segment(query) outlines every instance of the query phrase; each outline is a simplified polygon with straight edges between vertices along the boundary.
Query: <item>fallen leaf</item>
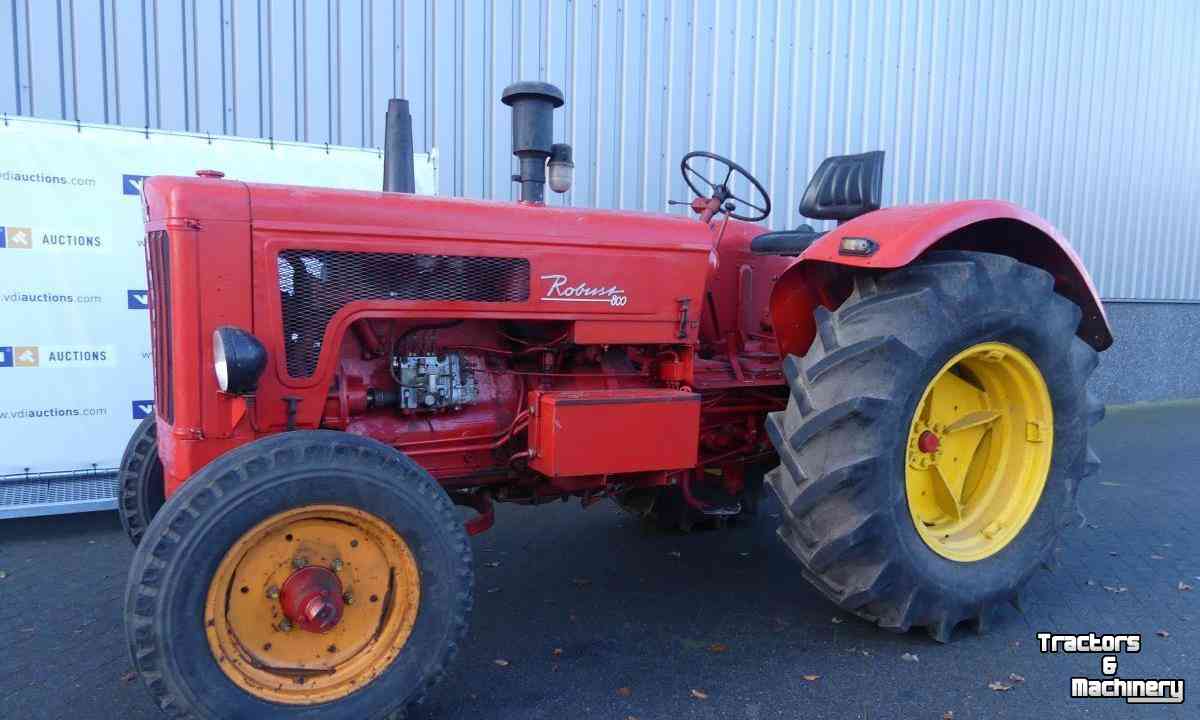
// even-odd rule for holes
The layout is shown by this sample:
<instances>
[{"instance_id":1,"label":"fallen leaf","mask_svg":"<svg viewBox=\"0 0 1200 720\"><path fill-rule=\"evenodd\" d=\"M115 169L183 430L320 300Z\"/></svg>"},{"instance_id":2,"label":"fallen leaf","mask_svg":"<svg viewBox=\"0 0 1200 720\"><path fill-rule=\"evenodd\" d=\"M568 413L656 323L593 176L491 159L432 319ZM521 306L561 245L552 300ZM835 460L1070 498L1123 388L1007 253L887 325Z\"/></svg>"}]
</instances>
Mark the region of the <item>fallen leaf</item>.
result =
<instances>
[{"instance_id":1,"label":"fallen leaf","mask_svg":"<svg viewBox=\"0 0 1200 720\"><path fill-rule=\"evenodd\" d=\"M553 672L558 672L561 666L557 663L552 663L551 670Z\"/></svg>"},{"instance_id":2,"label":"fallen leaf","mask_svg":"<svg viewBox=\"0 0 1200 720\"><path fill-rule=\"evenodd\" d=\"M0 570L0 580L6 579L7 577L7 572L2 570Z\"/></svg>"},{"instance_id":3,"label":"fallen leaf","mask_svg":"<svg viewBox=\"0 0 1200 720\"><path fill-rule=\"evenodd\" d=\"M1128 588L1125 586L1114 586L1104 585L1104 589L1115 594L1119 594L1127 592Z\"/></svg>"},{"instance_id":4,"label":"fallen leaf","mask_svg":"<svg viewBox=\"0 0 1200 720\"><path fill-rule=\"evenodd\" d=\"M501 561L489 561L484 563L483 562L484 567L493 568L497 568L501 566Z\"/></svg>"},{"instance_id":5,"label":"fallen leaf","mask_svg":"<svg viewBox=\"0 0 1200 720\"><path fill-rule=\"evenodd\" d=\"M690 696L696 699L705 700L709 697L707 693L702 690L696 689L691 689Z\"/></svg>"},{"instance_id":6,"label":"fallen leaf","mask_svg":"<svg viewBox=\"0 0 1200 720\"><path fill-rule=\"evenodd\" d=\"M590 585L592 581L587 578L578 577L571 580L577 586L581 587L585 586Z\"/></svg>"},{"instance_id":7,"label":"fallen leaf","mask_svg":"<svg viewBox=\"0 0 1200 720\"><path fill-rule=\"evenodd\" d=\"M1094 523L1087 523L1087 527L1091 529L1099 529L1099 525L1098 525Z\"/></svg>"},{"instance_id":8,"label":"fallen leaf","mask_svg":"<svg viewBox=\"0 0 1200 720\"><path fill-rule=\"evenodd\" d=\"M844 619L836 616L831 619L832 624L842 624L844 621Z\"/></svg>"},{"instance_id":9,"label":"fallen leaf","mask_svg":"<svg viewBox=\"0 0 1200 720\"><path fill-rule=\"evenodd\" d=\"M640 720L635 716L631 715L627 715L629 716L626 716L625 720Z\"/></svg>"},{"instance_id":10,"label":"fallen leaf","mask_svg":"<svg viewBox=\"0 0 1200 720\"><path fill-rule=\"evenodd\" d=\"M715 653L723 653L728 651L729 649L728 645L721 643L713 643L708 646L708 651Z\"/></svg>"},{"instance_id":11,"label":"fallen leaf","mask_svg":"<svg viewBox=\"0 0 1200 720\"><path fill-rule=\"evenodd\" d=\"M987 686L994 691L1002 692L1007 691L1012 689L1012 685L997 681L993 681Z\"/></svg>"},{"instance_id":12,"label":"fallen leaf","mask_svg":"<svg viewBox=\"0 0 1200 720\"><path fill-rule=\"evenodd\" d=\"M681 553L682 552L673 550L674 551L670 551L666 554L670 557L675 558L679 558L681 557Z\"/></svg>"},{"instance_id":13,"label":"fallen leaf","mask_svg":"<svg viewBox=\"0 0 1200 720\"><path fill-rule=\"evenodd\" d=\"M1190 591L1194 588L1192 586L1182 581L1180 581L1177 586L1179 591L1183 592Z\"/></svg>"},{"instance_id":14,"label":"fallen leaf","mask_svg":"<svg viewBox=\"0 0 1200 720\"><path fill-rule=\"evenodd\" d=\"M954 716L954 712L949 710L944 712L942 716L943 720L953 720Z\"/></svg>"},{"instance_id":15,"label":"fallen leaf","mask_svg":"<svg viewBox=\"0 0 1200 720\"><path fill-rule=\"evenodd\" d=\"M1086 581L1086 585L1089 586L1094 586L1097 584L1096 581L1090 579Z\"/></svg>"},{"instance_id":16,"label":"fallen leaf","mask_svg":"<svg viewBox=\"0 0 1200 720\"><path fill-rule=\"evenodd\" d=\"M499 587L492 587L494 588L489 588L486 592L490 594L498 592L502 589Z\"/></svg>"},{"instance_id":17,"label":"fallen leaf","mask_svg":"<svg viewBox=\"0 0 1200 720\"><path fill-rule=\"evenodd\" d=\"M1157 554L1151 554L1149 559L1156 560L1166 560L1165 556L1164 556Z\"/></svg>"},{"instance_id":18,"label":"fallen leaf","mask_svg":"<svg viewBox=\"0 0 1200 720\"><path fill-rule=\"evenodd\" d=\"M749 552L739 552L738 555L743 558L747 558L751 555L750 554Z\"/></svg>"},{"instance_id":19,"label":"fallen leaf","mask_svg":"<svg viewBox=\"0 0 1200 720\"><path fill-rule=\"evenodd\" d=\"M905 652L901 657L902 660L910 662L919 662L919 659L917 655Z\"/></svg>"},{"instance_id":20,"label":"fallen leaf","mask_svg":"<svg viewBox=\"0 0 1200 720\"><path fill-rule=\"evenodd\" d=\"M622 697L626 697L627 698L631 696L633 692L630 687L625 686L617 689L617 694Z\"/></svg>"},{"instance_id":21,"label":"fallen leaf","mask_svg":"<svg viewBox=\"0 0 1200 720\"><path fill-rule=\"evenodd\" d=\"M1163 638L1167 638L1171 635L1167 630L1163 629L1159 629L1161 630L1156 631L1156 635L1157 635Z\"/></svg>"},{"instance_id":22,"label":"fallen leaf","mask_svg":"<svg viewBox=\"0 0 1200 720\"><path fill-rule=\"evenodd\" d=\"M507 660L498 658L493 661L495 665L502 667L508 667L511 663Z\"/></svg>"},{"instance_id":23,"label":"fallen leaf","mask_svg":"<svg viewBox=\"0 0 1200 720\"><path fill-rule=\"evenodd\" d=\"M1112 557L1116 557L1118 556L1118 552L1114 551L1109 551L1108 555Z\"/></svg>"},{"instance_id":24,"label":"fallen leaf","mask_svg":"<svg viewBox=\"0 0 1200 720\"><path fill-rule=\"evenodd\" d=\"M1025 678L1020 675L1015 673L1011 673L1009 677L1009 681L1017 684L1025 682Z\"/></svg>"},{"instance_id":25,"label":"fallen leaf","mask_svg":"<svg viewBox=\"0 0 1200 720\"><path fill-rule=\"evenodd\" d=\"M802 676L804 680L811 682L818 680L822 676L814 674L808 674Z\"/></svg>"},{"instance_id":26,"label":"fallen leaf","mask_svg":"<svg viewBox=\"0 0 1200 720\"><path fill-rule=\"evenodd\" d=\"M121 675L121 680L126 683L130 683L137 679L138 675L136 671L130 671Z\"/></svg>"},{"instance_id":27,"label":"fallen leaf","mask_svg":"<svg viewBox=\"0 0 1200 720\"><path fill-rule=\"evenodd\" d=\"M554 648L552 652L552 656L559 657L563 655L563 649L561 648Z\"/></svg>"},{"instance_id":28,"label":"fallen leaf","mask_svg":"<svg viewBox=\"0 0 1200 720\"><path fill-rule=\"evenodd\" d=\"M1103 486L1115 487L1119 487L1123 486L1119 483L1110 481L1102 481L1098 483Z\"/></svg>"}]
</instances>

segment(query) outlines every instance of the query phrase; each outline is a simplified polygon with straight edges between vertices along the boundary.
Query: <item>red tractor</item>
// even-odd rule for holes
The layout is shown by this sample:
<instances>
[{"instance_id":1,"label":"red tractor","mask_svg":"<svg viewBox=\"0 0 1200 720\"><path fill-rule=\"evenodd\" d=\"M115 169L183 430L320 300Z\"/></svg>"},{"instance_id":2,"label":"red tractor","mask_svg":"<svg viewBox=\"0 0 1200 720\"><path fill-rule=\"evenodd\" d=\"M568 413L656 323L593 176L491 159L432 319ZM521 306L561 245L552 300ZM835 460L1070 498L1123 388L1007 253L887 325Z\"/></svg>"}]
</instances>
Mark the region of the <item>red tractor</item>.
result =
<instances>
[{"instance_id":1,"label":"red tractor","mask_svg":"<svg viewBox=\"0 0 1200 720\"><path fill-rule=\"evenodd\" d=\"M564 97L544 82L509 86L521 200L510 204L411 195L411 148L398 102L390 108L384 193L246 184L204 170L194 178L156 177L144 183L156 412L131 439L122 466L121 516L137 548L127 589L127 632L133 660L161 708L178 717L389 717L418 702L445 671L465 630L472 604L471 535L491 527L495 501L534 504L577 496L585 506L605 498L663 524L688 526L754 511L765 478L782 505L779 536L798 558L802 574L840 607L891 631L924 628L941 642L963 621L982 629L1052 554L1062 529L1075 519L1078 484L1096 467L1086 436L1103 411L1086 391L1087 378L1112 340L1101 303L1078 257L1048 222L1005 202L973 201L880 209L883 153L830 158L821 164L803 197L801 215L840 222L832 231L763 232L771 204L764 186L739 164L707 152L688 153L681 167L697 218L555 207L543 203L544 183L561 192L571 183L570 147L552 142L552 115Z\"/></svg>"}]
</instances>

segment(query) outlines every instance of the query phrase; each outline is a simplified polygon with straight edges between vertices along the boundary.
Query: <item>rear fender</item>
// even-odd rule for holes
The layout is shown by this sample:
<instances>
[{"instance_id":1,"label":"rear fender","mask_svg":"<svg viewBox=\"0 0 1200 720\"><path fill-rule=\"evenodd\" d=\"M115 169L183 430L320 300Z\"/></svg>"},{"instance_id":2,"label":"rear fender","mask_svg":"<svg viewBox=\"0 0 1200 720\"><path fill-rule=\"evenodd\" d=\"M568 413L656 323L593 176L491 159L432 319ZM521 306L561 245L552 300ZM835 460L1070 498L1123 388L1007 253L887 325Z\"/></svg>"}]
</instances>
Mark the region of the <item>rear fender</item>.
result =
<instances>
[{"instance_id":1,"label":"rear fender","mask_svg":"<svg viewBox=\"0 0 1200 720\"><path fill-rule=\"evenodd\" d=\"M953 249L989 252L1006 255L1048 271L1054 278L1056 291L1079 305L1083 312L1077 334L1098 351L1109 347L1113 340L1105 310L1081 260L1063 236L1041 217L1008 202L976 200L970 201L887 208L869 213L842 224L813 243L779 278L772 291L770 306L773 323L782 354L804 355L815 336L812 312L817 305L835 309L850 293L852 276L860 270L885 270L906 266L929 251ZM878 250L869 257L848 256L837 253L844 237L866 237L878 244Z\"/></svg>"}]
</instances>

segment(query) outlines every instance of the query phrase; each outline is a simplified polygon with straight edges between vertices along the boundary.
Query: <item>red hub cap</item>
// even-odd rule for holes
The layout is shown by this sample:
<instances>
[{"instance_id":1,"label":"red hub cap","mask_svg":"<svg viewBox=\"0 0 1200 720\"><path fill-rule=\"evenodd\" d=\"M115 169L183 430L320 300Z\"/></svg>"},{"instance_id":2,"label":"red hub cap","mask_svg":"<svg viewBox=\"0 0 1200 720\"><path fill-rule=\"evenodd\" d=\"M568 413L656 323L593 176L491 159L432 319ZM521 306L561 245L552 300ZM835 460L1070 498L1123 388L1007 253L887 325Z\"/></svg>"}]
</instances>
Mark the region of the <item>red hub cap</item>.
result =
<instances>
[{"instance_id":1,"label":"red hub cap","mask_svg":"<svg viewBox=\"0 0 1200 720\"><path fill-rule=\"evenodd\" d=\"M937 435L932 432L927 430L919 436L917 445L919 450L924 453L931 453L936 452L940 444L940 440Z\"/></svg>"},{"instance_id":2,"label":"red hub cap","mask_svg":"<svg viewBox=\"0 0 1200 720\"><path fill-rule=\"evenodd\" d=\"M313 633L324 633L334 628L342 617L344 608L343 589L339 578L329 569L317 566L307 566L292 573L284 583L280 592L280 600L284 613L294 626Z\"/></svg>"}]
</instances>

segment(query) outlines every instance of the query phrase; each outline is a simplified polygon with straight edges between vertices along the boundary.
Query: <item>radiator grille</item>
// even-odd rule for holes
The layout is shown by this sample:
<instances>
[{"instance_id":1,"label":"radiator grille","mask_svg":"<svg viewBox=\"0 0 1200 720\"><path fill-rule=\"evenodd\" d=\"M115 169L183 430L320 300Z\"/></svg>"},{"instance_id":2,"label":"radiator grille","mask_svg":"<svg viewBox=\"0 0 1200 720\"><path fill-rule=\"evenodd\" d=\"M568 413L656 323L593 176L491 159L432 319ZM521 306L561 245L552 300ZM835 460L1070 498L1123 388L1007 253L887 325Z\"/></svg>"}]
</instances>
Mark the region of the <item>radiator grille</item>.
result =
<instances>
[{"instance_id":1,"label":"radiator grille","mask_svg":"<svg viewBox=\"0 0 1200 720\"><path fill-rule=\"evenodd\" d=\"M171 316L170 289L170 254L169 239L166 231L154 231L146 234L149 307L153 353L153 370L155 394L155 407L159 415L168 422L173 422L173 362L170 338Z\"/></svg>"},{"instance_id":2,"label":"radiator grille","mask_svg":"<svg viewBox=\"0 0 1200 720\"><path fill-rule=\"evenodd\" d=\"M347 303L365 300L480 302L523 302L529 299L530 266L528 259L518 258L326 251L288 250L280 253L277 261L287 366L291 377L309 377L315 372L328 321Z\"/></svg>"}]
</instances>

